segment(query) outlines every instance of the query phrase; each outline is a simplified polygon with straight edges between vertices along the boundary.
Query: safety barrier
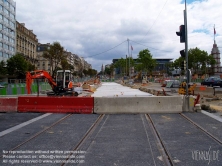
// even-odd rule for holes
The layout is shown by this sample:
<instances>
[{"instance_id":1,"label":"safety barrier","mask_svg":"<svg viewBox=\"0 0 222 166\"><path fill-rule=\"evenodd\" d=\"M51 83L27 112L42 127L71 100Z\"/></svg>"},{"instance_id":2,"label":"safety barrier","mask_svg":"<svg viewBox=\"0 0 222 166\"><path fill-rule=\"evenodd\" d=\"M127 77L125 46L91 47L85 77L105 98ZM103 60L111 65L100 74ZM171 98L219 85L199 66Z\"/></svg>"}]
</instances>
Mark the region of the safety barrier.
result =
<instances>
[{"instance_id":1,"label":"safety barrier","mask_svg":"<svg viewBox=\"0 0 222 166\"><path fill-rule=\"evenodd\" d=\"M178 113L182 112L182 106L183 102L181 97L179 96L168 96L170 97L159 96L155 97L153 96L151 97L116 97L112 98L106 97L108 98L102 97L94 97L94 113L101 114L109 114L128 113Z\"/></svg>"},{"instance_id":2,"label":"safety barrier","mask_svg":"<svg viewBox=\"0 0 222 166\"><path fill-rule=\"evenodd\" d=\"M24 112L29 112L52 113L67 113L90 114L94 113L98 114L110 114L133 113L133 114L140 113L178 113L182 112L182 108L183 102L181 96L172 96L166 97L162 96L150 97L58 97L36 96L20 96L17 98L10 98L11 100L7 98L0 98L0 112L7 112L11 111Z\"/></svg>"},{"instance_id":3,"label":"safety barrier","mask_svg":"<svg viewBox=\"0 0 222 166\"><path fill-rule=\"evenodd\" d=\"M56 113L74 113L85 114L89 114L93 113L94 101L95 100L91 97L46 97L48 96L40 97L35 97L33 96L25 97L21 96L23 97L18 97L18 112L29 112Z\"/></svg>"},{"instance_id":4,"label":"safety barrier","mask_svg":"<svg viewBox=\"0 0 222 166\"><path fill-rule=\"evenodd\" d=\"M17 112L17 100L19 99L15 98L0 98L0 112Z\"/></svg>"},{"instance_id":5,"label":"safety barrier","mask_svg":"<svg viewBox=\"0 0 222 166\"><path fill-rule=\"evenodd\" d=\"M200 86L196 86L194 89L194 93L197 94L201 94L199 95L205 94L210 95L214 95L214 91L213 87Z\"/></svg>"}]
</instances>

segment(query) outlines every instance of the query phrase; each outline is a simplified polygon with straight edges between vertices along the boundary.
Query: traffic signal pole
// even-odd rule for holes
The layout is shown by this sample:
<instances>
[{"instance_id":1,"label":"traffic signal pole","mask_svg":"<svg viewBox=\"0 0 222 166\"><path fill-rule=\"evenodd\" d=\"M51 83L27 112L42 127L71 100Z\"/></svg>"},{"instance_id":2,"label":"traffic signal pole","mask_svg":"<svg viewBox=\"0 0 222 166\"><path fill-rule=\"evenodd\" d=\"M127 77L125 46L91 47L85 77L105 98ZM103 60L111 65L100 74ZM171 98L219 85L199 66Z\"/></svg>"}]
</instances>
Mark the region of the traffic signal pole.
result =
<instances>
[{"instance_id":1,"label":"traffic signal pole","mask_svg":"<svg viewBox=\"0 0 222 166\"><path fill-rule=\"evenodd\" d=\"M189 99L188 86L190 82L189 83L190 78L188 64L188 35L187 20L187 9L186 0L185 0L185 4L184 17L185 33L185 51L186 67L186 89L185 104L185 111L189 111Z\"/></svg>"}]
</instances>

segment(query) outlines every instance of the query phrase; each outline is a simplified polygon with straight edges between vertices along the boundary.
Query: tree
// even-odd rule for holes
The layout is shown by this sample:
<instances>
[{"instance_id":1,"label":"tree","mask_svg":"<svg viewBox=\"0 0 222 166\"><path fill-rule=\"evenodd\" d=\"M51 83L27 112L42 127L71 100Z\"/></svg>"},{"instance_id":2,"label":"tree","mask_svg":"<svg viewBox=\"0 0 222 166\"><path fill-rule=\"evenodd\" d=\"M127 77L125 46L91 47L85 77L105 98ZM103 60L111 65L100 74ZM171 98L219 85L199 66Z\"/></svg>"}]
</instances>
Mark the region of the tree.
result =
<instances>
[{"instance_id":1,"label":"tree","mask_svg":"<svg viewBox=\"0 0 222 166\"><path fill-rule=\"evenodd\" d=\"M105 70L105 74L110 75L111 73L111 69L108 67L106 67Z\"/></svg>"},{"instance_id":2,"label":"tree","mask_svg":"<svg viewBox=\"0 0 222 166\"><path fill-rule=\"evenodd\" d=\"M120 70L120 74L121 74L125 73L126 69L126 60L122 58L120 59L116 62L115 61L114 67L119 69Z\"/></svg>"},{"instance_id":3,"label":"tree","mask_svg":"<svg viewBox=\"0 0 222 166\"><path fill-rule=\"evenodd\" d=\"M69 70L70 69L70 65L66 59L62 59L61 61L61 65L63 70Z\"/></svg>"},{"instance_id":4,"label":"tree","mask_svg":"<svg viewBox=\"0 0 222 166\"><path fill-rule=\"evenodd\" d=\"M141 68L139 69L144 70L151 73L156 66L156 60L152 58L152 56L149 50L147 49L140 51L138 57L138 62L141 64L137 65L137 68Z\"/></svg>"},{"instance_id":5,"label":"tree","mask_svg":"<svg viewBox=\"0 0 222 166\"><path fill-rule=\"evenodd\" d=\"M66 59L66 55L64 53L64 49L60 44L59 42L55 42L43 53L43 57L49 61L50 63L50 67L51 67L50 71L52 76L54 76L57 68L58 68L58 66L61 62L62 60Z\"/></svg>"},{"instance_id":6,"label":"tree","mask_svg":"<svg viewBox=\"0 0 222 166\"><path fill-rule=\"evenodd\" d=\"M36 69L35 65L34 65L29 62L27 62L27 70L30 71L34 71Z\"/></svg>"},{"instance_id":7,"label":"tree","mask_svg":"<svg viewBox=\"0 0 222 166\"><path fill-rule=\"evenodd\" d=\"M6 75L7 73L6 62L2 60L0 63L0 75Z\"/></svg>"},{"instance_id":8,"label":"tree","mask_svg":"<svg viewBox=\"0 0 222 166\"><path fill-rule=\"evenodd\" d=\"M90 69L89 68L88 73L91 77L96 75L97 73L98 72L94 69Z\"/></svg>"},{"instance_id":9,"label":"tree","mask_svg":"<svg viewBox=\"0 0 222 166\"><path fill-rule=\"evenodd\" d=\"M207 54L207 52L196 47L197 48L191 49L188 52L188 68L193 70L194 73L192 74L206 74L206 73L210 74L210 71L212 75L212 71L209 70L216 62L212 56ZM173 66L176 68L180 67L180 64L186 59L182 57L180 57L173 62Z\"/></svg>"},{"instance_id":10,"label":"tree","mask_svg":"<svg viewBox=\"0 0 222 166\"><path fill-rule=\"evenodd\" d=\"M17 77L17 78L21 78L24 79L25 77L26 72L28 69L28 64L26 60L25 60L21 54L17 54L15 55L9 59L7 61L7 67L8 73L9 75L13 75Z\"/></svg>"}]
</instances>

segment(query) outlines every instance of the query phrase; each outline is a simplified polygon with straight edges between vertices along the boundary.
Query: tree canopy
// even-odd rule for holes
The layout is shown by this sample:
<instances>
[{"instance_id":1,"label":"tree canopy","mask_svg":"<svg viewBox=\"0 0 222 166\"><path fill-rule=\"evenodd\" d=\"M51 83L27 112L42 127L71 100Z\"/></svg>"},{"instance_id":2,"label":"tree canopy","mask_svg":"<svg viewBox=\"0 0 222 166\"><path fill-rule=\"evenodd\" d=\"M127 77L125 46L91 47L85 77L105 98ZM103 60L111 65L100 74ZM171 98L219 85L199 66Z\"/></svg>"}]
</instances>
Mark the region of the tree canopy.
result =
<instances>
[{"instance_id":1,"label":"tree canopy","mask_svg":"<svg viewBox=\"0 0 222 166\"><path fill-rule=\"evenodd\" d=\"M6 62L5 61L1 61L0 64L0 75L2 76L7 74Z\"/></svg>"},{"instance_id":2,"label":"tree canopy","mask_svg":"<svg viewBox=\"0 0 222 166\"><path fill-rule=\"evenodd\" d=\"M48 49L43 53L43 57L49 61L50 63L50 69L51 67L50 72L52 76L54 76L57 68L58 68L59 64L63 61L63 67L67 66L66 65L63 60L66 59L66 55L64 53L64 49L60 44L59 42L55 42L51 45L50 45Z\"/></svg>"},{"instance_id":3,"label":"tree canopy","mask_svg":"<svg viewBox=\"0 0 222 166\"><path fill-rule=\"evenodd\" d=\"M157 64L155 59L153 59L151 54L149 50L147 49L140 51L138 56L138 60L139 64L137 66L137 70L144 70L151 73L156 66Z\"/></svg>"},{"instance_id":4,"label":"tree canopy","mask_svg":"<svg viewBox=\"0 0 222 166\"><path fill-rule=\"evenodd\" d=\"M208 55L208 53L207 52L196 47L197 48L191 49L188 52L188 68L193 70L194 73L192 74L207 74L205 73L211 74L209 73L213 74L211 69L212 67L216 62L212 55ZM184 57L180 57L173 62L173 66L176 68L179 68L181 63L186 59Z\"/></svg>"},{"instance_id":5,"label":"tree canopy","mask_svg":"<svg viewBox=\"0 0 222 166\"><path fill-rule=\"evenodd\" d=\"M17 54L7 60L7 70L9 75L13 75L19 78L25 78L25 75L28 70L29 63L25 60L21 54Z\"/></svg>"}]
</instances>

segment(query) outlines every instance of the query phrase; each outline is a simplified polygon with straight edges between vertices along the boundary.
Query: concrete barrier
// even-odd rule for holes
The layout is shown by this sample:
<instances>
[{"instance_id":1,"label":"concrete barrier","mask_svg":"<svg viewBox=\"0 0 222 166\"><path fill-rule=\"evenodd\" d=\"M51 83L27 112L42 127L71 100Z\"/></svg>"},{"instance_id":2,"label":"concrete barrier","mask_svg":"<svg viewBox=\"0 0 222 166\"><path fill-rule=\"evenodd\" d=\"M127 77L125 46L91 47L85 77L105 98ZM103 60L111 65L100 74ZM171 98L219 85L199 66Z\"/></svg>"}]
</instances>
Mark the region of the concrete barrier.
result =
<instances>
[{"instance_id":1,"label":"concrete barrier","mask_svg":"<svg viewBox=\"0 0 222 166\"><path fill-rule=\"evenodd\" d=\"M182 107L183 101L181 97L182 96L172 96L166 97L162 96L158 96L156 97L118 97L114 98L104 97L102 98L98 97L94 97L94 113L101 114L108 114L129 113L134 113L132 114L139 113L178 113L182 112Z\"/></svg>"},{"instance_id":2,"label":"concrete barrier","mask_svg":"<svg viewBox=\"0 0 222 166\"><path fill-rule=\"evenodd\" d=\"M17 112L17 104L18 98L16 97L14 98L0 98L0 112Z\"/></svg>"},{"instance_id":3,"label":"concrete barrier","mask_svg":"<svg viewBox=\"0 0 222 166\"><path fill-rule=\"evenodd\" d=\"M199 86L198 86L194 88L194 93L196 94L200 94L203 95L201 94L210 95L214 95L214 91L213 87Z\"/></svg>"}]
</instances>

